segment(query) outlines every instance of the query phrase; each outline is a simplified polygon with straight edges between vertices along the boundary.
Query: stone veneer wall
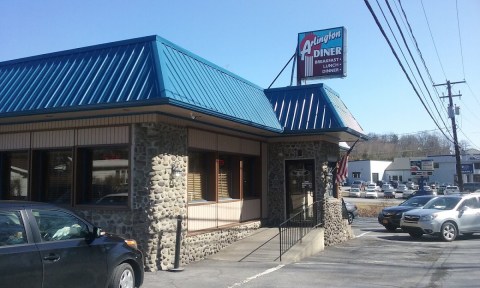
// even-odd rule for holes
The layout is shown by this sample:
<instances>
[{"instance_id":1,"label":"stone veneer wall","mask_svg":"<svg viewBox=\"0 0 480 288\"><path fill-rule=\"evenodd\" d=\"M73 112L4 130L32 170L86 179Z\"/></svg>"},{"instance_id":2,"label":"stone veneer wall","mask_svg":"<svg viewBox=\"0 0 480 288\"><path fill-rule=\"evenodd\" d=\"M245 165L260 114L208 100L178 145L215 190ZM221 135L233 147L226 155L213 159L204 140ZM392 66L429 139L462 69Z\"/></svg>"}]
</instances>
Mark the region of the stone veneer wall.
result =
<instances>
[{"instance_id":1,"label":"stone veneer wall","mask_svg":"<svg viewBox=\"0 0 480 288\"><path fill-rule=\"evenodd\" d=\"M330 177L328 175L328 159L339 154L338 144L320 141L312 141L308 142L270 143L268 153L268 209L269 213L268 222L271 225L277 225L285 220L285 180L284 176L285 166L285 160L315 159L315 194L317 201L322 201L322 209L323 215L322 220L325 231L325 246L331 246L345 241L354 237L347 220L342 218L341 201L331 196L328 191L331 190L332 185Z\"/></svg>"},{"instance_id":2,"label":"stone veneer wall","mask_svg":"<svg viewBox=\"0 0 480 288\"><path fill-rule=\"evenodd\" d=\"M79 213L106 231L117 234L123 237L136 239L145 257L145 271L167 270L174 268L177 224L177 216L182 216L181 248L179 261L181 266L200 260L251 234L261 226L260 221L253 221L205 233L196 233L187 236L187 197L186 188L187 154L188 153L186 128L156 123L136 124L134 130L133 163L134 170L131 179L133 183L132 198L132 209L97 209L93 210L79 209ZM182 171L182 175L176 179L172 178L172 165L176 165Z\"/></svg>"},{"instance_id":3,"label":"stone veneer wall","mask_svg":"<svg viewBox=\"0 0 480 288\"><path fill-rule=\"evenodd\" d=\"M186 265L186 264L204 259L208 256L216 253L229 245L250 235L261 227L261 221L252 221L250 222L243 223L237 226L226 228L205 233L195 233L185 239L184 248L182 251L181 265Z\"/></svg>"},{"instance_id":4,"label":"stone veneer wall","mask_svg":"<svg viewBox=\"0 0 480 288\"><path fill-rule=\"evenodd\" d=\"M290 160L315 159L315 200L322 201L327 193L327 188L329 184L328 175L328 156L334 156L338 155L338 145L322 141L312 141L308 142L270 143L268 151L268 199L269 223L276 226L285 220L285 164L285 160Z\"/></svg>"},{"instance_id":5,"label":"stone veneer wall","mask_svg":"<svg viewBox=\"0 0 480 288\"><path fill-rule=\"evenodd\" d=\"M324 219L325 223L324 228L324 240L325 246L332 246L346 241L355 238L355 236L349 224L347 219L343 219L342 214L342 204L340 199L330 197L325 199L325 206Z\"/></svg>"},{"instance_id":6,"label":"stone veneer wall","mask_svg":"<svg viewBox=\"0 0 480 288\"><path fill-rule=\"evenodd\" d=\"M145 257L145 271L167 270L174 267L177 223L177 216L182 216L180 266L200 260L249 235L262 226L260 221L247 222L231 227L203 233L197 232L187 236L187 205L186 180L188 144L187 146L187 128L157 123L135 124L134 130L133 157L133 173L131 180L133 184L132 197L132 209L98 209L92 210L80 209L76 211L105 230L124 237L136 239ZM315 175L316 199L324 199L325 246L332 245L352 238L346 220L342 219L340 203L338 199L325 198L329 181L327 175L328 170L327 155L338 155L338 146L327 142L314 142L282 143L269 144L268 170L268 202L269 216L267 222L275 225L284 221L284 161L292 159L315 159ZM175 164L182 172L180 177L173 179L171 169Z\"/></svg>"},{"instance_id":7,"label":"stone veneer wall","mask_svg":"<svg viewBox=\"0 0 480 288\"><path fill-rule=\"evenodd\" d=\"M186 177L187 165L187 129L180 127L158 123L134 124L133 134L133 173L130 178L133 184L131 209L109 209L81 210L80 213L105 230L119 235L123 237L131 237L137 240L139 248L143 252L145 259L145 270L150 271L164 270L173 267L174 261L177 220L177 216L186 217L187 211ZM172 176L172 168L173 164L182 171L181 176L175 179ZM186 230L186 222L182 220L182 240Z\"/></svg>"}]
</instances>

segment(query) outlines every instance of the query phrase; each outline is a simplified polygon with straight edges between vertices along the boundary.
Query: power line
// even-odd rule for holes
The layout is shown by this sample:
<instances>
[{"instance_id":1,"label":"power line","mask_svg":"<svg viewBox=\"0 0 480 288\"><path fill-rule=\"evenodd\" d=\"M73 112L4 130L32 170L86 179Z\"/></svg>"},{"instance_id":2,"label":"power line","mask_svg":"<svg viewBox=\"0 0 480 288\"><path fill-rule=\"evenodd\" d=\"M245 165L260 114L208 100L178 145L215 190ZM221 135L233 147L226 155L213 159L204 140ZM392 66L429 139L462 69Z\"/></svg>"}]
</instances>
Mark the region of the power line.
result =
<instances>
[{"instance_id":1,"label":"power line","mask_svg":"<svg viewBox=\"0 0 480 288\"><path fill-rule=\"evenodd\" d=\"M394 20L396 24L402 38L410 56L411 57L414 64L422 82L433 104L435 109L437 112L439 116L441 121L442 121L444 126L447 127L446 123L444 122L438 109L427 86L415 60L405 38L402 30L394 14L388 1L389 0L385 0L385 1Z\"/></svg>"},{"instance_id":2,"label":"power line","mask_svg":"<svg viewBox=\"0 0 480 288\"><path fill-rule=\"evenodd\" d=\"M398 0L403 15L402 22L404 18L408 26L409 36L413 39L412 41L415 45L418 55L421 60L425 70L429 78L432 85L437 96L437 100L443 107L445 112L447 109L442 101L440 101L440 96L435 86L435 82L434 82L429 70L423 57L423 55L420 49L412 28L409 21L405 11L401 2L401 0ZM437 111L439 114L441 119L445 126L445 130L451 135L449 136L453 138L453 137L450 133L438 110ZM398 8L396 5L396 7L398 12ZM395 5L397 4L394 1Z\"/></svg>"},{"instance_id":3,"label":"power line","mask_svg":"<svg viewBox=\"0 0 480 288\"><path fill-rule=\"evenodd\" d=\"M439 55L435 42L433 38L433 36L428 19L427 15L426 14L425 8L423 4L423 0L421 0L421 4L423 9L424 14L427 24L430 34L432 40L436 53L437 57L444 75L445 77L446 80L447 78L447 77L441 61Z\"/></svg>"},{"instance_id":4,"label":"power line","mask_svg":"<svg viewBox=\"0 0 480 288\"><path fill-rule=\"evenodd\" d=\"M463 53L462 40L460 30L460 25L458 9L458 0L456 0L456 6L457 22L458 32L459 36L460 48L462 64L462 68L464 80L465 80L465 73L464 60Z\"/></svg>"},{"instance_id":5,"label":"power line","mask_svg":"<svg viewBox=\"0 0 480 288\"><path fill-rule=\"evenodd\" d=\"M446 138L447 139L451 141L447 135L443 132L438 124L430 112L427 108L423 100L417 90L410 77L405 69L390 41L371 6L368 0L364 0L365 3L375 21L383 36L387 42L390 48L401 68L411 85L417 95L417 96L435 124L441 131L442 133Z\"/></svg>"}]
</instances>

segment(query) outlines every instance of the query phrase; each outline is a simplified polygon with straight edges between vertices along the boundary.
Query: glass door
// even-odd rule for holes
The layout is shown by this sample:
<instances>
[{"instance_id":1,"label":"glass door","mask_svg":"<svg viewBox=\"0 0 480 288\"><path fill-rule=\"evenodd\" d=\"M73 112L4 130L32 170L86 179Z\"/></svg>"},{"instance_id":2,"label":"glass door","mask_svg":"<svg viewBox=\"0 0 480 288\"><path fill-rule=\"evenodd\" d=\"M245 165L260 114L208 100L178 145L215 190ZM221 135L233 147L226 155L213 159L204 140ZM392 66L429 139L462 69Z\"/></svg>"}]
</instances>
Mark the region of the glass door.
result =
<instances>
[{"instance_id":1,"label":"glass door","mask_svg":"<svg viewBox=\"0 0 480 288\"><path fill-rule=\"evenodd\" d=\"M314 194L315 189L314 184L315 175L314 174L314 160L287 160L285 165L286 195L286 204L287 218L291 217L297 213L302 211L306 211L311 204L315 201Z\"/></svg>"}]
</instances>

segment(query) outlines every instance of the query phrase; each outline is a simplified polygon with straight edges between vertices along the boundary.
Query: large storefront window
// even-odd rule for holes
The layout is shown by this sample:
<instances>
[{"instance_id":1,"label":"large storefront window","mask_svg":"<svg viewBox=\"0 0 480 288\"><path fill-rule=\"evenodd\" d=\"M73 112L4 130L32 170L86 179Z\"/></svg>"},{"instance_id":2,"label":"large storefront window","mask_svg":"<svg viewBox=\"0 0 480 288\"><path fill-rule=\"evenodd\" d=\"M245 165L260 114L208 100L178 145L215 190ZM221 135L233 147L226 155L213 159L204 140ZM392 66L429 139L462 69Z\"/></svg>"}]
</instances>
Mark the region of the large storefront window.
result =
<instances>
[{"instance_id":1,"label":"large storefront window","mask_svg":"<svg viewBox=\"0 0 480 288\"><path fill-rule=\"evenodd\" d=\"M114 205L125 206L128 204L129 178L128 174L129 168L129 152L127 147L103 147L99 148L81 148L77 150L77 179L76 183L77 191L77 204L100 205Z\"/></svg>"},{"instance_id":2,"label":"large storefront window","mask_svg":"<svg viewBox=\"0 0 480 288\"><path fill-rule=\"evenodd\" d=\"M27 151L21 152L4 152L0 154L0 171L1 175L0 182L0 192L1 190L0 199L17 200L27 200L28 194L29 161L29 156Z\"/></svg>"},{"instance_id":3,"label":"large storefront window","mask_svg":"<svg viewBox=\"0 0 480 288\"><path fill-rule=\"evenodd\" d=\"M214 201L235 200L243 198L259 198L261 189L261 165L259 157L247 157L230 154L217 154L213 152L193 151L189 151L189 163L187 181L188 202L191 203L203 201Z\"/></svg>"},{"instance_id":4,"label":"large storefront window","mask_svg":"<svg viewBox=\"0 0 480 288\"><path fill-rule=\"evenodd\" d=\"M73 155L72 150L49 150L47 151L33 151L33 160L32 164L33 168L32 191L32 199L37 201L48 202L59 204L71 204L73 169Z\"/></svg>"}]
</instances>

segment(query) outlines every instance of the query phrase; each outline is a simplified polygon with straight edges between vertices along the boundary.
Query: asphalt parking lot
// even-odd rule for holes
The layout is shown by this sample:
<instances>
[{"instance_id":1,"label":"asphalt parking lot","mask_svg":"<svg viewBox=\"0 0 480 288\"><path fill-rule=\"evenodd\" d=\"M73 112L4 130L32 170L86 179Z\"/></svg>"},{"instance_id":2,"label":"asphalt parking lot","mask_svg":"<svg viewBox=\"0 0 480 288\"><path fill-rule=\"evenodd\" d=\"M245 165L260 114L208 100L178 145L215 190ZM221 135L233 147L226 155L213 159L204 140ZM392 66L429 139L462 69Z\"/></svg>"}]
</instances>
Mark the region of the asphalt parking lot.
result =
<instances>
[{"instance_id":1,"label":"asphalt parking lot","mask_svg":"<svg viewBox=\"0 0 480 288\"><path fill-rule=\"evenodd\" d=\"M254 263L205 260L187 265L182 272L164 272L146 273L144 288L161 287L193 287L197 288L216 287L403 287L478 287L478 272L480 268L480 233L469 237L461 236L453 242L443 242L436 238L427 236L414 240L407 234L400 231L388 232L373 218L357 218L352 225L356 238L347 242L331 247L313 256L294 263L286 264L275 262Z\"/></svg>"}]
</instances>

